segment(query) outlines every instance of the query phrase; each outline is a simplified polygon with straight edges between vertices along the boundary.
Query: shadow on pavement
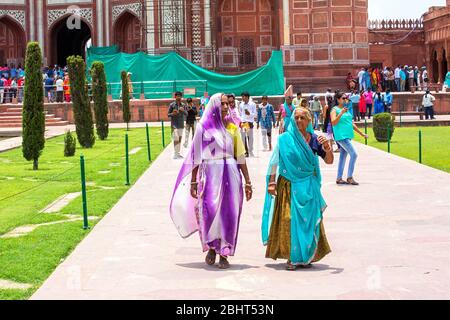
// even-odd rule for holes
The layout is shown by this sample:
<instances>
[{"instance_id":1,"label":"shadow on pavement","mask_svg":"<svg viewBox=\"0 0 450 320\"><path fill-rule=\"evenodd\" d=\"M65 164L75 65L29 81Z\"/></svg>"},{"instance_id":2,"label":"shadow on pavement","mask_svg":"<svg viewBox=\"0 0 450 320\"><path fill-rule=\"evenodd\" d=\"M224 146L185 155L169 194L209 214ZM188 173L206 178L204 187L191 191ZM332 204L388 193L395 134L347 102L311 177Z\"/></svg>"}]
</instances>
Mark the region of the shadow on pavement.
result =
<instances>
[{"instance_id":1,"label":"shadow on pavement","mask_svg":"<svg viewBox=\"0 0 450 320\"><path fill-rule=\"evenodd\" d=\"M338 274L343 272L345 270L342 268L335 268L325 264L311 264L313 265L309 268L297 268L296 271L302 272L306 272L327 271L331 271L332 274ZM272 269L285 271L286 263L280 263L282 262L275 264L266 264L265 266Z\"/></svg>"},{"instance_id":2,"label":"shadow on pavement","mask_svg":"<svg viewBox=\"0 0 450 320\"><path fill-rule=\"evenodd\" d=\"M190 263L181 263L176 265L184 268L197 269L201 269L209 271L227 271L218 268L218 263L212 266L207 265L205 262L194 262ZM254 266L253 266L245 264L233 264L231 260L230 263L230 268L226 270L242 270L258 268L260 267Z\"/></svg>"}]
</instances>

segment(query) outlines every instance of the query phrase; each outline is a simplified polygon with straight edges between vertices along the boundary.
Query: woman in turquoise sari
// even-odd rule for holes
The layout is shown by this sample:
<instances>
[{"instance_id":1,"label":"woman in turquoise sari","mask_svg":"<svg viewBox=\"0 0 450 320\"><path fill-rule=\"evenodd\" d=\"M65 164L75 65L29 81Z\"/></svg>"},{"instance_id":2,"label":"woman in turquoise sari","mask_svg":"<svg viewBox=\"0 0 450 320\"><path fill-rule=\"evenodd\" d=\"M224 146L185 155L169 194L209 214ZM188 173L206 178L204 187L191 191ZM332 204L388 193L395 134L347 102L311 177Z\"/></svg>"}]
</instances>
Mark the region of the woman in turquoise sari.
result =
<instances>
[{"instance_id":1,"label":"woman in turquoise sari","mask_svg":"<svg viewBox=\"0 0 450 320\"><path fill-rule=\"evenodd\" d=\"M279 259L288 259L286 270L294 270L298 267L309 267L311 263L318 261L331 251L326 238L322 221L322 214L327 206L321 194L321 177L318 156L322 157L327 164L333 164L333 154L331 146L325 137L315 135L311 123L311 117L309 111L304 108L296 108L293 112L291 118L291 124L285 133L279 136L278 143L270 160L267 176L267 190L263 214L262 229L262 238L264 245L267 245L266 258Z\"/></svg>"}]
</instances>

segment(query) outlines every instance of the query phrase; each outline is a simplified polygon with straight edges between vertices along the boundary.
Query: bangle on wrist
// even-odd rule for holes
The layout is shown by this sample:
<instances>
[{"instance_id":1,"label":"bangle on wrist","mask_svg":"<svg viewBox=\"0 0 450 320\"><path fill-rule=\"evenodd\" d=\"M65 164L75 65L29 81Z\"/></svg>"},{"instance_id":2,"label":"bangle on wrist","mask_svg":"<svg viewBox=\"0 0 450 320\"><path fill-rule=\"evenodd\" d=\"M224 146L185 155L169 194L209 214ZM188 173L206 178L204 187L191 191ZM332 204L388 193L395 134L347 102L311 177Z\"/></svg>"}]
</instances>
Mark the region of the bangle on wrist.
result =
<instances>
[{"instance_id":1,"label":"bangle on wrist","mask_svg":"<svg viewBox=\"0 0 450 320\"><path fill-rule=\"evenodd\" d=\"M198 182L191 182L191 185L198 185Z\"/></svg>"}]
</instances>

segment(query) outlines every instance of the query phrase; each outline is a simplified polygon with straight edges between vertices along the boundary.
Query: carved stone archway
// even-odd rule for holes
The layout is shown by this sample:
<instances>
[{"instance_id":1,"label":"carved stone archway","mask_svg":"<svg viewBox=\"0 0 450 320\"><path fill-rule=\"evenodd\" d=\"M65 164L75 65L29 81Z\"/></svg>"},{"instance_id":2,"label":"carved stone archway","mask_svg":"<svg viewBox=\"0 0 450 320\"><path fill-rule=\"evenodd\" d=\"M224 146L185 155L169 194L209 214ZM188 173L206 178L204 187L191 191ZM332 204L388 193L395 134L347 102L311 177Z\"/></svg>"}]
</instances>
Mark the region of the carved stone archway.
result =
<instances>
[{"instance_id":1,"label":"carved stone archway","mask_svg":"<svg viewBox=\"0 0 450 320\"><path fill-rule=\"evenodd\" d=\"M23 63L25 56L26 43L26 39L25 34L21 26L18 21L12 18L8 15L0 16L0 65L9 64L13 63L17 66Z\"/></svg>"},{"instance_id":2,"label":"carved stone archway","mask_svg":"<svg viewBox=\"0 0 450 320\"><path fill-rule=\"evenodd\" d=\"M133 53L139 50L142 46L141 41L142 36L141 31L140 21L136 15L127 10L126 10L117 18L114 24L114 43L118 45L120 51L129 53Z\"/></svg>"}]
</instances>

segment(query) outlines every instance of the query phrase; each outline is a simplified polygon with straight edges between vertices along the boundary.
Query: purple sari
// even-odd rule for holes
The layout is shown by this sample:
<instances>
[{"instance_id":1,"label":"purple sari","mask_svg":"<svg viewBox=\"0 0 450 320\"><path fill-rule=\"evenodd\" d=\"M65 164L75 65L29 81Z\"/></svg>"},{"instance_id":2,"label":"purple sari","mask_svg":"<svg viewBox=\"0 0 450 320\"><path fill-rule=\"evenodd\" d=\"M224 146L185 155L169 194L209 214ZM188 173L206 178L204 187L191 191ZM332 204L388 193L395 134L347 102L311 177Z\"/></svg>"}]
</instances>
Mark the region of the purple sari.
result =
<instances>
[{"instance_id":1,"label":"purple sari","mask_svg":"<svg viewBox=\"0 0 450 320\"><path fill-rule=\"evenodd\" d=\"M170 215L181 237L186 238L199 230L203 251L215 249L216 253L225 256L233 256L236 248L240 217L242 209L243 197L242 180L234 152L233 138L223 124L221 113L221 94L216 94L211 97L204 114L197 127L191 148L180 170L175 186L170 206ZM197 174L198 190L197 188L198 199L194 199L190 194L192 172L197 165L199 169Z\"/></svg>"}]
</instances>

